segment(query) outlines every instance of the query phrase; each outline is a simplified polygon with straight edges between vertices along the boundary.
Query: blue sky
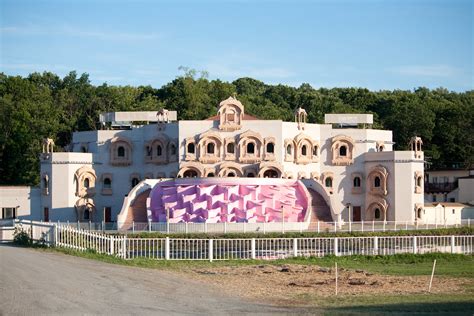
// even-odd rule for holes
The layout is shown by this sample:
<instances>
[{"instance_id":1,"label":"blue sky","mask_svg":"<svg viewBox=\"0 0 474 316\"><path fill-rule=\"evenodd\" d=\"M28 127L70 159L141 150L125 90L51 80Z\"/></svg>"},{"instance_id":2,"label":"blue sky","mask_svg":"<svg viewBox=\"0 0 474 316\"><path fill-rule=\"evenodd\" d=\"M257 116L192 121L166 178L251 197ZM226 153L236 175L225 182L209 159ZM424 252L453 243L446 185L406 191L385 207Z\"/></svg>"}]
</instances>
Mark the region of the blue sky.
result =
<instances>
[{"instance_id":1,"label":"blue sky","mask_svg":"<svg viewBox=\"0 0 474 316\"><path fill-rule=\"evenodd\" d=\"M73 69L80 73L87 72L93 84L161 86L181 74L177 67L182 66L208 71L210 79L232 81L241 77L252 77L268 83L298 86L302 83L309 83L314 87L365 87L372 90L387 89L411 89L421 86L432 88L443 87L457 92L474 89L473 58L473 1L297 1L48 1L0 0L0 70L11 75L26 75L35 71L51 71L63 76Z\"/></svg>"}]
</instances>

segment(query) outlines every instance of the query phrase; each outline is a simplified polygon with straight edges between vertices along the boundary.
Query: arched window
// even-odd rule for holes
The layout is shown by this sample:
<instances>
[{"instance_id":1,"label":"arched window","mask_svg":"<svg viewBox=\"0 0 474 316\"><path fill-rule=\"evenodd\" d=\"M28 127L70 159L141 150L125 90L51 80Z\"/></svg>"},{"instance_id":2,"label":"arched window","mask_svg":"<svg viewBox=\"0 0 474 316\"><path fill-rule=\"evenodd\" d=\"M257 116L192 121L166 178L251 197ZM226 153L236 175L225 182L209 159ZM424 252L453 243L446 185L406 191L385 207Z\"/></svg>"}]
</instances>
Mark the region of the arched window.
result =
<instances>
[{"instance_id":1,"label":"arched window","mask_svg":"<svg viewBox=\"0 0 474 316\"><path fill-rule=\"evenodd\" d=\"M215 146L214 143L208 143L207 146L207 153L210 154L214 154L215 150Z\"/></svg>"},{"instance_id":2,"label":"arched window","mask_svg":"<svg viewBox=\"0 0 474 316\"><path fill-rule=\"evenodd\" d=\"M313 156L318 156L318 146L314 146L313 149Z\"/></svg>"},{"instance_id":3,"label":"arched window","mask_svg":"<svg viewBox=\"0 0 474 316\"><path fill-rule=\"evenodd\" d=\"M85 146L81 146L81 152L83 153L87 153L87 148Z\"/></svg>"},{"instance_id":4,"label":"arched window","mask_svg":"<svg viewBox=\"0 0 474 316\"><path fill-rule=\"evenodd\" d=\"M184 178L193 178L197 177L197 172L194 170L190 169L190 170L185 171L183 175Z\"/></svg>"},{"instance_id":5,"label":"arched window","mask_svg":"<svg viewBox=\"0 0 474 316\"><path fill-rule=\"evenodd\" d=\"M307 154L307 146L305 145L303 145L301 149L301 154L304 156L308 155Z\"/></svg>"},{"instance_id":6,"label":"arched window","mask_svg":"<svg viewBox=\"0 0 474 316\"><path fill-rule=\"evenodd\" d=\"M120 157L125 157L125 148L123 146L119 146L117 149L117 156Z\"/></svg>"},{"instance_id":7,"label":"arched window","mask_svg":"<svg viewBox=\"0 0 474 316\"><path fill-rule=\"evenodd\" d=\"M176 148L174 144L171 144L170 147L170 153L172 156L176 155Z\"/></svg>"},{"instance_id":8,"label":"arched window","mask_svg":"<svg viewBox=\"0 0 474 316\"><path fill-rule=\"evenodd\" d=\"M187 152L190 154L194 154L195 152L195 147L194 143L189 143L187 146Z\"/></svg>"},{"instance_id":9,"label":"arched window","mask_svg":"<svg viewBox=\"0 0 474 316\"><path fill-rule=\"evenodd\" d=\"M325 179L325 185L326 187L331 188L333 185L332 181L333 183L333 181L331 177L329 177Z\"/></svg>"},{"instance_id":10,"label":"arched window","mask_svg":"<svg viewBox=\"0 0 474 316\"><path fill-rule=\"evenodd\" d=\"M146 153L147 157L151 157L152 153L152 148L150 146L146 146Z\"/></svg>"},{"instance_id":11,"label":"arched window","mask_svg":"<svg viewBox=\"0 0 474 316\"><path fill-rule=\"evenodd\" d=\"M274 144L272 143L268 143L266 147L266 152L269 153L274 153Z\"/></svg>"},{"instance_id":12,"label":"arched window","mask_svg":"<svg viewBox=\"0 0 474 316\"><path fill-rule=\"evenodd\" d=\"M111 179L109 178L105 178L103 182L103 188L110 189L111 187Z\"/></svg>"},{"instance_id":13,"label":"arched window","mask_svg":"<svg viewBox=\"0 0 474 316\"><path fill-rule=\"evenodd\" d=\"M43 178L43 187L44 189L48 189L49 183L47 182L49 182L47 177L45 175Z\"/></svg>"},{"instance_id":14,"label":"arched window","mask_svg":"<svg viewBox=\"0 0 474 316\"><path fill-rule=\"evenodd\" d=\"M381 181L380 177L376 176L374 179L374 187L380 187L381 185Z\"/></svg>"},{"instance_id":15,"label":"arched window","mask_svg":"<svg viewBox=\"0 0 474 316\"><path fill-rule=\"evenodd\" d=\"M341 146L339 150L339 155L341 156L345 156L343 157L347 156L347 147L345 146Z\"/></svg>"},{"instance_id":16,"label":"arched window","mask_svg":"<svg viewBox=\"0 0 474 316\"><path fill-rule=\"evenodd\" d=\"M85 189L89 188L90 184L90 182L89 178L85 178L83 184L84 188L87 188Z\"/></svg>"},{"instance_id":17,"label":"arched window","mask_svg":"<svg viewBox=\"0 0 474 316\"><path fill-rule=\"evenodd\" d=\"M419 208L417 210L417 218L420 219L421 219L422 215L422 210L423 209Z\"/></svg>"},{"instance_id":18,"label":"arched window","mask_svg":"<svg viewBox=\"0 0 474 316\"><path fill-rule=\"evenodd\" d=\"M286 150L287 155L291 155L292 151L291 145L287 145Z\"/></svg>"},{"instance_id":19,"label":"arched window","mask_svg":"<svg viewBox=\"0 0 474 316\"><path fill-rule=\"evenodd\" d=\"M255 174L251 172L247 174L247 178L248 177L252 178L255 177Z\"/></svg>"},{"instance_id":20,"label":"arched window","mask_svg":"<svg viewBox=\"0 0 474 316\"><path fill-rule=\"evenodd\" d=\"M132 183L131 181L132 187L135 187L140 181L138 178L134 177L133 179L132 177Z\"/></svg>"},{"instance_id":21,"label":"arched window","mask_svg":"<svg viewBox=\"0 0 474 316\"><path fill-rule=\"evenodd\" d=\"M383 146L379 146L379 152L383 152L384 148Z\"/></svg>"},{"instance_id":22,"label":"arched window","mask_svg":"<svg viewBox=\"0 0 474 316\"><path fill-rule=\"evenodd\" d=\"M208 173L207 177L215 177L214 173L210 172L212 173Z\"/></svg>"},{"instance_id":23,"label":"arched window","mask_svg":"<svg viewBox=\"0 0 474 316\"><path fill-rule=\"evenodd\" d=\"M157 145L156 149L157 155L157 156L161 156L162 154L162 149L161 145Z\"/></svg>"},{"instance_id":24,"label":"arched window","mask_svg":"<svg viewBox=\"0 0 474 316\"><path fill-rule=\"evenodd\" d=\"M417 186L421 187L422 183L422 177L420 176L418 177L417 178Z\"/></svg>"},{"instance_id":25,"label":"arched window","mask_svg":"<svg viewBox=\"0 0 474 316\"><path fill-rule=\"evenodd\" d=\"M235 177L235 173L231 172L230 172L226 175L229 177Z\"/></svg>"},{"instance_id":26,"label":"arched window","mask_svg":"<svg viewBox=\"0 0 474 316\"><path fill-rule=\"evenodd\" d=\"M355 177L353 180L353 186L356 187L360 187L361 185L361 181L360 177Z\"/></svg>"},{"instance_id":27,"label":"arched window","mask_svg":"<svg viewBox=\"0 0 474 316\"><path fill-rule=\"evenodd\" d=\"M90 209L88 208L87 207L84 211L84 217L83 215L84 220L89 220L90 218Z\"/></svg>"},{"instance_id":28,"label":"arched window","mask_svg":"<svg viewBox=\"0 0 474 316\"><path fill-rule=\"evenodd\" d=\"M381 217L381 212L379 208L376 208L374 212L374 218L376 219L380 219Z\"/></svg>"},{"instance_id":29,"label":"arched window","mask_svg":"<svg viewBox=\"0 0 474 316\"><path fill-rule=\"evenodd\" d=\"M278 175L277 171L276 171L272 169L268 169L270 170L266 170L263 175L265 179L266 178L278 178Z\"/></svg>"},{"instance_id":30,"label":"arched window","mask_svg":"<svg viewBox=\"0 0 474 316\"><path fill-rule=\"evenodd\" d=\"M227 146L227 153L233 154L235 150L234 145L234 143L228 143Z\"/></svg>"},{"instance_id":31,"label":"arched window","mask_svg":"<svg viewBox=\"0 0 474 316\"><path fill-rule=\"evenodd\" d=\"M253 143L248 143L247 146L247 153L252 154L256 153L255 152L255 144Z\"/></svg>"}]
</instances>

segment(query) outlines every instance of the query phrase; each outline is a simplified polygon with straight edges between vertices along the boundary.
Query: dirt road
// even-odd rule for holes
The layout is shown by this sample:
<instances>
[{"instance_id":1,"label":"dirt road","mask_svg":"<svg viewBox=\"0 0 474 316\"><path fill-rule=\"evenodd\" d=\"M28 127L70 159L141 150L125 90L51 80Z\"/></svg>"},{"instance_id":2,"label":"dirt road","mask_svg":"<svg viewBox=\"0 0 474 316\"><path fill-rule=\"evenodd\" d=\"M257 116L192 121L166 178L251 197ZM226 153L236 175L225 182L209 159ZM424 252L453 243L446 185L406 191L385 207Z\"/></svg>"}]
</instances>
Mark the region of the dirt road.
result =
<instances>
[{"instance_id":1,"label":"dirt road","mask_svg":"<svg viewBox=\"0 0 474 316\"><path fill-rule=\"evenodd\" d=\"M207 285L178 276L169 272L108 264L91 260L55 253L45 252L32 249L18 248L0 245L0 315L36 315L53 314L70 315L74 314L137 315L187 315L267 314L284 314L301 313L301 310L260 305L221 293Z\"/></svg>"}]
</instances>

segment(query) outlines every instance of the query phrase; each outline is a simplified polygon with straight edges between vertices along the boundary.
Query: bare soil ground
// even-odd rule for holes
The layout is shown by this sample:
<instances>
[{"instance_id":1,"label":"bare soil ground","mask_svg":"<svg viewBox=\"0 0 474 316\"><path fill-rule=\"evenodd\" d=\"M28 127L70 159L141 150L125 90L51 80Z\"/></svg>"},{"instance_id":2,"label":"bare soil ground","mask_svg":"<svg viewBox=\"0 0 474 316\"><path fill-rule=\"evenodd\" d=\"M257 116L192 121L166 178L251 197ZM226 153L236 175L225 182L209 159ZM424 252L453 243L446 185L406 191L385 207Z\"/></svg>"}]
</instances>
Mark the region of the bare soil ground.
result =
<instances>
[{"instance_id":1,"label":"bare soil ground","mask_svg":"<svg viewBox=\"0 0 474 316\"><path fill-rule=\"evenodd\" d=\"M327 297L335 295L335 269L315 266L291 264L283 266L263 265L239 266L230 266L192 269L185 272L179 272L199 281L211 284L223 291L245 298L257 301L284 306L293 305L309 305L308 297ZM373 294L396 295L424 294L428 292L428 288L430 276L393 276L373 274L362 270L349 270L338 268L338 291L340 295L369 295ZM435 294L467 293L467 289L474 286L474 280L469 278L457 278L441 276L435 276L431 291Z\"/></svg>"}]
</instances>

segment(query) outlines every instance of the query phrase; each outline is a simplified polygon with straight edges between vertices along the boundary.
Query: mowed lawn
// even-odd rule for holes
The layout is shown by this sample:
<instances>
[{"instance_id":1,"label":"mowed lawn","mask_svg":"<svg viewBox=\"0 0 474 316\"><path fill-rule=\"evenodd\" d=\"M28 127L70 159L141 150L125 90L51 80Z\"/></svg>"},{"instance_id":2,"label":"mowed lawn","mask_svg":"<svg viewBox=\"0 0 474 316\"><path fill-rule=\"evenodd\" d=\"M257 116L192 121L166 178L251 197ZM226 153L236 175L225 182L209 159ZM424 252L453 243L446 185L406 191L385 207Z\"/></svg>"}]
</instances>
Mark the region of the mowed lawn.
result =
<instances>
[{"instance_id":1,"label":"mowed lawn","mask_svg":"<svg viewBox=\"0 0 474 316\"><path fill-rule=\"evenodd\" d=\"M209 269L223 267L236 267L258 265L274 265L278 266L291 265L313 265L334 268L334 263L338 262L338 267L350 270L363 270L370 273L387 275L406 276L427 276L427 280L431 274L434 260L436 260L435 278L460 278L473 280L465 289L464 293L454 293L434 294L429 292L408 295L400 293L399 295L380 293L376 295L363 295L345 294L329 297L320 297L318 293L301 295L297 300L308 306L309 310L317 314L359 315L392 313L398 315L410 314L425 315L470 315L474 314L474 255L442 254L437 253L420 255L406 254L387 256L357 256L337 257L331 256L320 258L293 258L269 261L265 260L216 261L212 262L204 261L171 261L144 259L125 260L89 252L80 252L62 249L56 249L55 251L110 263L156 269L176 271L183 271L193 269Z\"/></svg>"}]
</instances>

